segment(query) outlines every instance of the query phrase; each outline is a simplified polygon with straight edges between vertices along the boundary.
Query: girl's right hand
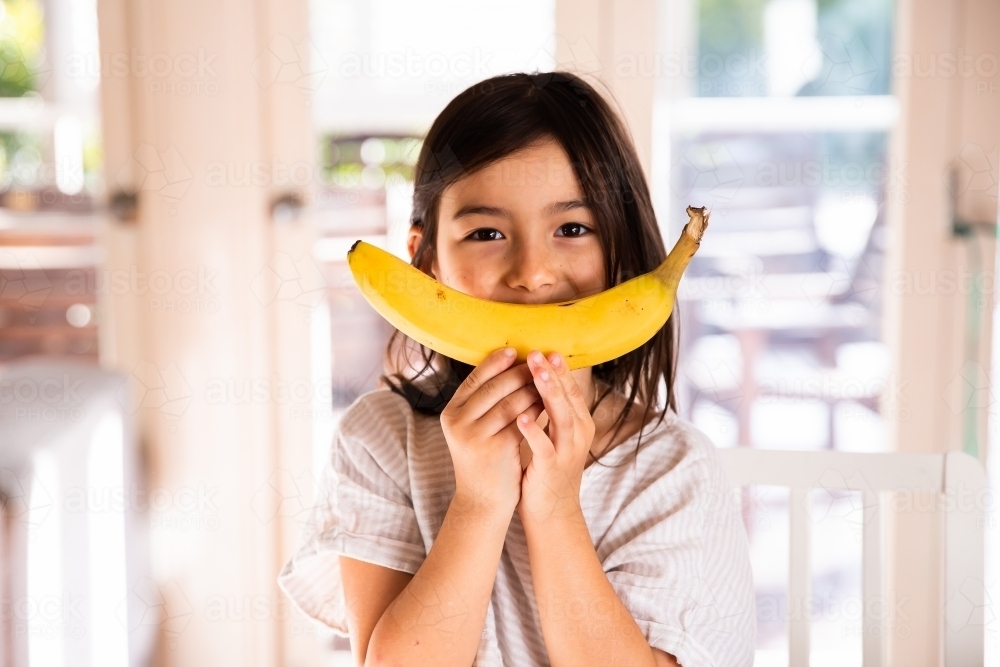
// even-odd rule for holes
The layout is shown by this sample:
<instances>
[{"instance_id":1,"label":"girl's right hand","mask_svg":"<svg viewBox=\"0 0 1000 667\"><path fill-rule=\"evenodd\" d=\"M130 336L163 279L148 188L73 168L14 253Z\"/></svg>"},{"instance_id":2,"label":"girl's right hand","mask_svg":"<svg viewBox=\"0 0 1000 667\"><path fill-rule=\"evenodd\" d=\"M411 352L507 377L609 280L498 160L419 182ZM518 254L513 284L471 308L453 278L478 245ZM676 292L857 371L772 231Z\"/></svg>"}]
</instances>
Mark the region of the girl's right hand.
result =
<instances>
[{"instance_id":1,"label":"girl's right hand","mask_svg":"<svg viewBox=\"0 0 1000 667\"><path fill-rule=\"evenodd\" d=\"M457 390L441 415L442 429L452 457L456 482L456 497L466 498L498 511L513 513L520 498L522 470L519 444L523 438L515 420L522 414L528 414L533 420L539 416L544 407L527 363L511 366L516 355L506 356L502 348L495 351L473 370Z\"/></svg>"}]
</instances>

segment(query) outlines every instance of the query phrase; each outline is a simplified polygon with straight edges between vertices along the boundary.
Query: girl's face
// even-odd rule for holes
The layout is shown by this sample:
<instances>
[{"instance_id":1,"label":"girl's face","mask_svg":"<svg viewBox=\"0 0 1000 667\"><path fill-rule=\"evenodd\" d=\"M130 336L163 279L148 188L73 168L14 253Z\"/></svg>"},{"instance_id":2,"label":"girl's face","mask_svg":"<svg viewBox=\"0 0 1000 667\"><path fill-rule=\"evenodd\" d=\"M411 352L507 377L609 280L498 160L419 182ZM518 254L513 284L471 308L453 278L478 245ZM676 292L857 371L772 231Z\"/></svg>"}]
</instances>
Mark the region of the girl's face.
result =
<instances>
[{"instance_id":1,"label":"girl's face","mask_svg":"<svg viewBox=\"0 0 1000 667\"><path fill-rule=\"evenodd\" d=\"M446 285L466 294L495 301L514 303L553 303L591 295L604 290L604 258L592 213L583 201L584 197L567 155L556 140L548 139L531 145L455 182L443 191L439 207L436 257L430 267L434 277ZM411 257L420 241L420 228L414 228L408 240Z\"/></svg>"}]
</instances>

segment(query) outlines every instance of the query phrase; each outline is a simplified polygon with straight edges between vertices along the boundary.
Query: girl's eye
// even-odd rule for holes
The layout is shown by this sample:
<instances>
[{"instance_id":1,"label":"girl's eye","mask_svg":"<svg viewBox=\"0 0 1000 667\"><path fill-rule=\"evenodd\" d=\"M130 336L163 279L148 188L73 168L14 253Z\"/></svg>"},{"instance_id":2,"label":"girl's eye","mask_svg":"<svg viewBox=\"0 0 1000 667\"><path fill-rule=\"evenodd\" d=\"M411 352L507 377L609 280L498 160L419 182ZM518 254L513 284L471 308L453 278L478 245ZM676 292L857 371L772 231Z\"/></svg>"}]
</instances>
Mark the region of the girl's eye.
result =
<instances>
[{"instance_id":1,"label":"girl's eye","mask_svg":"<svg viewBox=\"0 0 1000 667\"><path fill-rule=\"evenodd\" d=\"M568 235L571 237L578 237L589 231L587 227L579 223L566 223L559 228L564 230L567 228L573 229L574 228L580 230L576 232L572 232Z\"/></svg>"},{"instance_id":2,"label":"girl's eye","mask_svg":"<svg viewBox=\"0 0 1000 667\"><path fill-rule=\"evenodd\" d=\"M495 238L483 238L482 234L489 234L493 233L500 234L498 230L486 228L476 230L470 234L467 238L471 240L478 241L483 241L500 240Z\"/></svg>"}]
</instances>

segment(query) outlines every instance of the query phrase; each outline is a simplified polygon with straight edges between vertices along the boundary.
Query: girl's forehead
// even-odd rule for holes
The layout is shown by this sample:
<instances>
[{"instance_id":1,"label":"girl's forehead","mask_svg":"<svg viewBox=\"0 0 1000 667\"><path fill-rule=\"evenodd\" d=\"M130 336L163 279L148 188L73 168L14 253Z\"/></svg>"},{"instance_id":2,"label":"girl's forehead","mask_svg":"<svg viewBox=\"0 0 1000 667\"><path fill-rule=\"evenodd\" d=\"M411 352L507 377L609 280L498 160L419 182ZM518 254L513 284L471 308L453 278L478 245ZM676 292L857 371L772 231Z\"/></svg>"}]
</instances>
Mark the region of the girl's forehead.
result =
<instances>
[{"instance_id":1,"label":"girl's forehead","mask_svg":"<svg viewBox=\"0 0 1000 667\"><path fill-rule=\"evenodd\" d=\"M580 197L581 191L575 171L564 151L556 144L543 147L534 147L513 153L451 184L443 193L443 197L461 198L488 195L507 196L545 192L552 198Z\"/></svg>"}]
</instances>

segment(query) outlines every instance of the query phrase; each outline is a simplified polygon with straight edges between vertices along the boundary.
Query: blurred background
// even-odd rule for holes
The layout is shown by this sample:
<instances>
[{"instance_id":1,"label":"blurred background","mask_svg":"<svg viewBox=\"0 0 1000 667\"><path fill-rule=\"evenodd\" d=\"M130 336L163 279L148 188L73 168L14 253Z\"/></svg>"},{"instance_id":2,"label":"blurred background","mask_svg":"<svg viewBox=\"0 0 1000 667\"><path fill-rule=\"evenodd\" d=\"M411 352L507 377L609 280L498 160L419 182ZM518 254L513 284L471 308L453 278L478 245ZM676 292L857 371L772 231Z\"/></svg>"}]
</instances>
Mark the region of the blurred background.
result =
<instances>
[{"instance_id":1,"label":"blurred background","mask_svg":"<svg viewBox=\"0 0 1000 667\"><path fill-rule=\"evenodd\" d=\"M272 0L234 4L142 0L3 0L0 9L0 496L1 665L348 665L350 646L292 609L273 581L298 540L340 413L374 386L391 330L358 293L345 263L347 249L359 237L404 257L414 166L425 131L449 100L472 83L503 72L569 69L597 83L626 118L647 173L667 247L681 231L687 204L711 207L711 226L681 285L679 409L721 448L929 452L965 451L987 465L992 491L974 500L987 508L987 604L997 599L997 424L994 299L1000 112L1000 7L988 0L481 0ZM861 494L818 490L812 492L812 665L861 665ZM945 600L940 592L939 512L916 499L890 521L890 664L937 665ZM774 487L743 487L743 504L757 587L758 665L787 665L788 493ZM995 612L984 611L987 664L1000 662Z\"/></svg>"}]
</instances>

